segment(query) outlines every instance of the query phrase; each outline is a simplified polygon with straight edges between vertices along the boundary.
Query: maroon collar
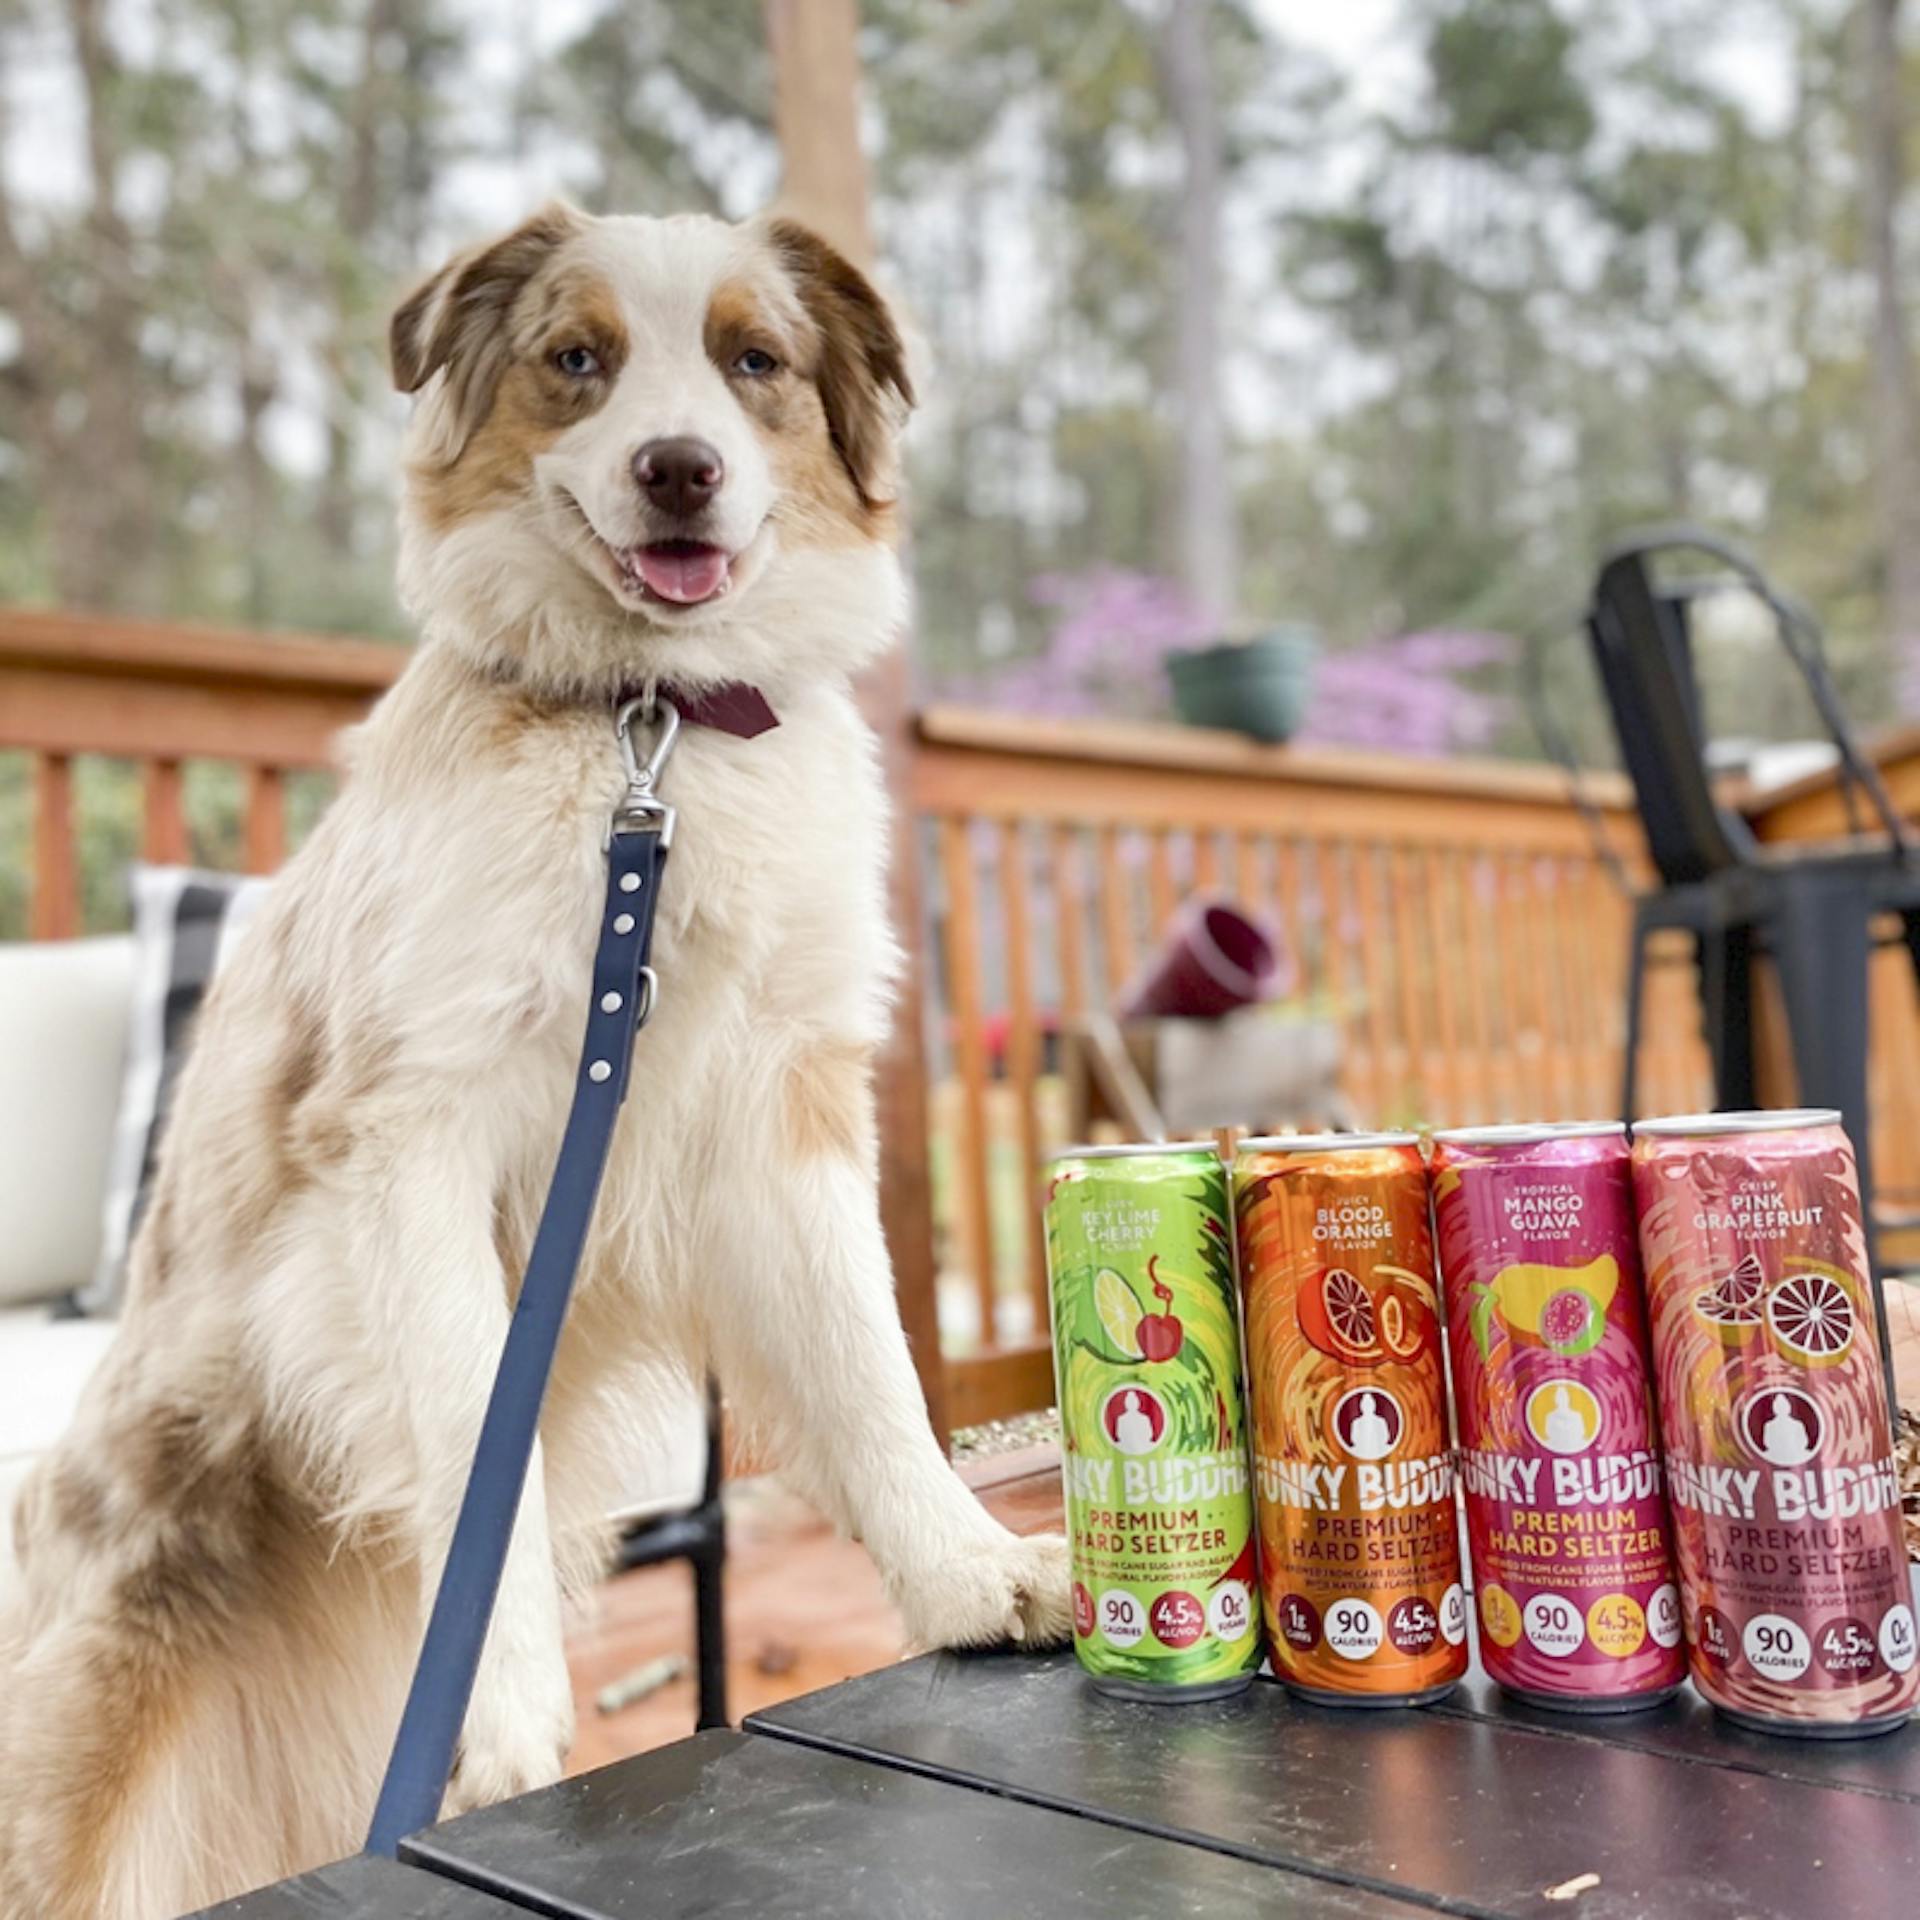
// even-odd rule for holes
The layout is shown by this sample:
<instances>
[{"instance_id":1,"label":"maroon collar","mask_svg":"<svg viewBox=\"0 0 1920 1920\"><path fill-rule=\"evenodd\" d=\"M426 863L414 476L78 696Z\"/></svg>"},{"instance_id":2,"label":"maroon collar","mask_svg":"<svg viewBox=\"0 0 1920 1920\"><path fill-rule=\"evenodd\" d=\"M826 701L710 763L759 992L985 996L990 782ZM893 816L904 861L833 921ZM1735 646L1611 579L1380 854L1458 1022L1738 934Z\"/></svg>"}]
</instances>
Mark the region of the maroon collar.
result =
<instances>
[{"instance_id":1,"label":"maroon collar","mask_svg":"<svg viewBox=\"0 0 1920 1920\"><path fill-rule=\"evenodd\" d=\"M742 739L752 739L780 725L779 718L761 690L746 682L731 682L694 692L666 682L657 691L677 709L683 724L710 728Z\"/></svg>"}]
</instances>

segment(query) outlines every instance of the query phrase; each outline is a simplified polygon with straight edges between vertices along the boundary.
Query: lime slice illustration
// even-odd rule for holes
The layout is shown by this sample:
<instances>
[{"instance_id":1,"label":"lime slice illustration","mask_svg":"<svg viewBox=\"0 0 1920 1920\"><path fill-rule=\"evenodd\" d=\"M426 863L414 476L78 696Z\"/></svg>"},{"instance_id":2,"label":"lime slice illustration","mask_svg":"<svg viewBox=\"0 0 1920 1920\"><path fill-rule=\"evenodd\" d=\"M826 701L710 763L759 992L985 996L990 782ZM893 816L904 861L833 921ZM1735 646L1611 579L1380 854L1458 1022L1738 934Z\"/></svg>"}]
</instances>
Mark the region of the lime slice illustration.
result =
<instances>
[{"instance_id":1,"label":"lime slice illustration","mask_svg":"<svg viewBox=\"0 0 1920 1920\"><path fill-rule=\"evenodd\" d=\"M1117 1352L1132 1360L1143 1357L1139 1337L1139 1326L1145 1311L1126 1279L1112 1268L1102 1268L1096 1276L1095 1291L1096 1310L1103 1329Z\"/></svg>"}]
</instances>

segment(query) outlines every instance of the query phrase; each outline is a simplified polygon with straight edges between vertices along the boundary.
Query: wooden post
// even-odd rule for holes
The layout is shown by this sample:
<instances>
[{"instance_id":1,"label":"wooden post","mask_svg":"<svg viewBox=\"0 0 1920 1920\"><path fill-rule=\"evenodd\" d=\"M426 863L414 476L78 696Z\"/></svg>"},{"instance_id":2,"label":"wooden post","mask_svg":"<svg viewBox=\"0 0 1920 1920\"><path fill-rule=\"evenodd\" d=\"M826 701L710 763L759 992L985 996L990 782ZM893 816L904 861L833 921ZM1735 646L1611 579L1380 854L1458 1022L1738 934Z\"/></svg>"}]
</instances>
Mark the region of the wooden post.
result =
<instances>
[{"instance_id":1,"label":"wooden post","mask_svg":"<svg viewBox=\"0 0 1920 1920\"><path fill-rule=\"evenodd\" d=\"M910 664L903 644L867 675L861 690L863 711L877 732L896 815L889 889L890 912L906 956L892 1035L879 1063L878 1086L881 1151L881 1208L902 1317L937 1436L947 1439L947 1399L939 1336L928 1142L928 1090L923 1027L924 931L917 823L910 808L909 781L914 743ZM784 165L780 209L813 228L862 266L872 257L866 167L859 141L858 0L765 0L766 31L774 75L774 119Z\"/></svg>"},{"instance_id":2,"label":"wooden post","mask_svg":"<svg viewBox=\"0 0 1920 1920\"><path fill-rule=\"evenodd\" d=\"M65 753L41 753L34 761L34 846L30 930L34 939L64 939L78 934L80 918L78 868L74 821L72 759Z\"/></svg>"}]
</instances>

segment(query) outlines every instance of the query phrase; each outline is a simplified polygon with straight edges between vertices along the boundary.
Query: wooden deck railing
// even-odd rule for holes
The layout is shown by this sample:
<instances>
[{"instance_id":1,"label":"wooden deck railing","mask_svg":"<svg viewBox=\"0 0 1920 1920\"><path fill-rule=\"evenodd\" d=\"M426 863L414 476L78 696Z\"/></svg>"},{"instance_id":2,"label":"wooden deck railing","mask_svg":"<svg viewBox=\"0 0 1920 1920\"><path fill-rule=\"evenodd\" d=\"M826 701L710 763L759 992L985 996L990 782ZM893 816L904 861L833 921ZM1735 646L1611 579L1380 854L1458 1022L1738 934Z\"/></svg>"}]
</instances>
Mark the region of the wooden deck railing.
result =
<instances>
[{"instance_id":1,"label":"wooden deck railing","mask_svg":"<svg viewBox=\"0 0 1920 1920\"><path fill-rule=\"evenodd\" d=\"M190 626L101 620L83 615L0 609L0 748L29 755L33 809L29 930L35 938L62 938L81 929L74 761L84 754L126 761L140 769L143 789L141 848L146 859L176 863L189 855L183 775L190 760L236 765L244 777L244 862L248 871L271 872L288 851L284 784L289 771L329 767L334 739L391 683L408 656L400 649L357 641L252 635Z\"/></svg>"},{"instance_id":2,"label":"wooden deck railing","mask_svg":"<svg viewBox=\"0 0 1920 1920\"><path fill-rule=\"evenodd\" d=\"M1345 1032L1344 1090L1371 1124L1456 1123L1530 1115L1609 1114L1617 1103L1627 908L1558 772L1508 763L1427 762L1354 751L1270 748L1185 728L1057 724L935 709L923 716L911 792L938 872L935 1043L944 1043L952 1116L942 1235L948 1314L966 1349L949 1359L949 1408L956 1425L1047 1396L1043 1260L1031 1173L1059 1140L1060 1115L1041 1074L1046 1029L1117 996L1190 891L1225 891L1277 928L1286 962L1285 989ZM1695 1105L1706 1093L1690 970L1664 964L1653 971L1643 1083L1649 1107ZM1638 864L1641 847L1624 781L1604 776L1588 783L1614 846Z\"/></svg>"},{"instance_id":3,"label":"wooden deck railing","mask_svg":"<svg viewBox=\"0 0 1920 1920\"><path fill-rule=\"evenodd\" d=\"M1112 1000L1190 891L1224 890L1269 919L1282 936L1286 994L1338 1023L1345 1037L1344 1090L1369 1121L1403 1123L1610 1112L1616 1102L1627 906L1557 772L1507 763L1431 763L1335 750L1273 749L1181 728L1074 726L936 708L922 716L907 768L908 802L923 846L931 937L924 1010L935 1072L928 1136L935 1171L948 1416L955 1425L1043 1403L1051 1393L1034 1173L1065 1127L1048 1041L1057 1023ZM189 763L210 759L242 769L242 863L267 871L287 850L286 777L328 764L333 735L363 713L404 664L404 651L356 642L251 635L0 610L0 748L31 762L30 933L55 938L80 929L74 770L77 757L102 755L140 768L143 853L167 861L189 852L182 796ZM1905 963L1887 955L1874 976L1876 1152L1882 1202L1920 1203L1920 1024ZM1692 1106L1708 1097L1689 952L1677 937L1652 973L1642 1084L1647 1109ZM1824 837L1841 819L1829 783L1815 780L1773 796L1753 816L1763 839ZM1637 874L1643 855L1624 783L1598 776L1589 793L1610 841ZM1903 812L1920 818L1920 733L1888 742L1882 760ZM899 1276L923 1324L931 1321L934 1268L909 1257Z\"/></svg>"}]
</instances>

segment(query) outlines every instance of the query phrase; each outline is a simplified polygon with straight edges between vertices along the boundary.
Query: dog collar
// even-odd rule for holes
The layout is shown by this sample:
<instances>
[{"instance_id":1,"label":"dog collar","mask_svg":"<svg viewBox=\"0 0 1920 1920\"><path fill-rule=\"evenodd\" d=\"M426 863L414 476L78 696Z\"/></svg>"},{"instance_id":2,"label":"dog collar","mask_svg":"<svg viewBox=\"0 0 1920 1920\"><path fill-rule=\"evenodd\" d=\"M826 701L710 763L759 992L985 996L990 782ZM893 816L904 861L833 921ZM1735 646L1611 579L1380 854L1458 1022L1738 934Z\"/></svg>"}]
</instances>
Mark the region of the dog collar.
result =
<instances>
[{"instance_id":1,"label":"dog collar","mask_svg":"<svg viewBox=\"0 0 1920 1920\"><path fill-rule=\"evenodd\" d=\"M749 683L735 681L694 692L667 681L658 685L658 695L677 708L682 724L709 728L742 739L752 739L780 725L778 716L761 690Z\"/></svg>"}]
</instances>

